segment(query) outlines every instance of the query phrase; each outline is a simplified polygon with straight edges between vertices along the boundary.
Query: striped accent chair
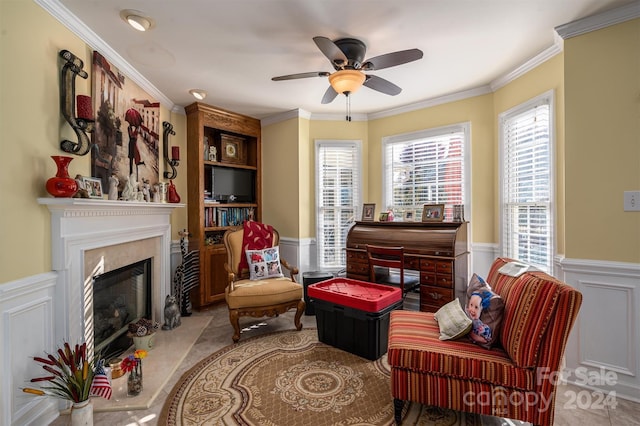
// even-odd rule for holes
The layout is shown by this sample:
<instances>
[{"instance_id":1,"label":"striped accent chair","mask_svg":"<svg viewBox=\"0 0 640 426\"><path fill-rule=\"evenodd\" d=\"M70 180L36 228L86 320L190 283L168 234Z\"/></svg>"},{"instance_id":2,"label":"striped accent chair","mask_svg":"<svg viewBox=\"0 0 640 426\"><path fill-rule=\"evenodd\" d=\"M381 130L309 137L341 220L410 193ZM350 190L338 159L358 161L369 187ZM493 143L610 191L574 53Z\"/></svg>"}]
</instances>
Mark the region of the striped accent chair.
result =
<instances>
[{"instance_id":1,"label":"striped accent chair","mask_svg":"<svg viewBox=\"0 0 640 426\"><path fill-rule=\"evenodd\" d=\"M543 272L527 272L516 278L501 274L497 271L512 259L497 258L492 265L487 281L504 300L505 306L499 347L488 350L472 343L466 337L456 340L439 341L439 329L433 313L398 310L391 312L387 356L391 371L391 384L396 423L400 424L405 401L413 401L427 405L474 413L510 418L529 422L535 425L553 425L555 395L561 361L569 333L576 319L582 300L582 293Z\"/></svg>"}]
</instances>

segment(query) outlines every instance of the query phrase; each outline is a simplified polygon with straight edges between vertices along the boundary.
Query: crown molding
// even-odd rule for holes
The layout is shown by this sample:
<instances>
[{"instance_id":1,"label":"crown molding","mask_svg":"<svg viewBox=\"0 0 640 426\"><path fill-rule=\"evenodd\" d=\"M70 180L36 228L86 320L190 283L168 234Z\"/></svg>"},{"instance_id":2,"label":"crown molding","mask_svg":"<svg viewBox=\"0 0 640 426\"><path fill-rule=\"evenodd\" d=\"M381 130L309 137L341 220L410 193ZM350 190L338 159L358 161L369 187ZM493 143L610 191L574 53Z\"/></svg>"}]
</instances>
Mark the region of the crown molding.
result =
<instances>
[{"instance_id":1,"label":"crown molding","mask_svg":"<svg viewBox=\"0 0 640 426\"><path fill-rule=\"evenodd\" d=\"M260 120L262 127L268 126L274 124L288 120L294 118L301 118L310 119L311 115L308 111L301 109L295 109L275 114L264 118Z\"/></svg>"},{"instance_id":2,"label":"crown molding","mask_svg":"<svg viewBox=\"0 0 640 426\"><path fill-rule=\"evenodd\" d=\"M593 15L555 27L555 31L565 40L577 36L640 17L640 1L635 1L626 5L600 13Z\"/></svg>"},{"instance_id":3,"label":"crown molding","mask_svg":"<svg viewBox=\"0 0 640 426\"><path fill-rule=\"evenodd\" d=\"M317 121L345 121L345 114L339 113L326 114L322 113L311 113L310 119ZM368 121L368 115L365 113L356 113L351 115L351 121Z\"/></svg>"},{"instance_id":4,"label":"crown molding","mask_svg":"<svg viewBox=\"0 0 640 426\"><path fill-rule=\"evenodd\" d=\"M450 94L439 97L429 99L415 103L383 111L368 114L368 119L373 120L388 117L405 113L421 109L433 107L439 105L457 101L473 97L491 93L491 88L487 85L476 88Z\"/></svg>"},{"instance_id":5,"label":"crown molding","mask_svg":"<svg viewBox=\"0 0 640 426\"><path fill-rule=\"evenodd\" d=\"M87 44L99 52L125 75L158 101L165 107L173 112L175 106L174 103L152 84L123 58L66 8L57 0L35 0L33 1L52 15L56 19Z\"/></svg>"},{"instance_id":6,"label":"crown molding","mask_svg":"<svg viewBox=\"0 0 640 426\"><path fill-rule=\"evenodd\" d=\"M516 68L491 82L490 85L491 91L495 91L506 85L532 70L563 51L563 39L558 39L553 45L546 49Z\"/></svg>"}]
</instances>

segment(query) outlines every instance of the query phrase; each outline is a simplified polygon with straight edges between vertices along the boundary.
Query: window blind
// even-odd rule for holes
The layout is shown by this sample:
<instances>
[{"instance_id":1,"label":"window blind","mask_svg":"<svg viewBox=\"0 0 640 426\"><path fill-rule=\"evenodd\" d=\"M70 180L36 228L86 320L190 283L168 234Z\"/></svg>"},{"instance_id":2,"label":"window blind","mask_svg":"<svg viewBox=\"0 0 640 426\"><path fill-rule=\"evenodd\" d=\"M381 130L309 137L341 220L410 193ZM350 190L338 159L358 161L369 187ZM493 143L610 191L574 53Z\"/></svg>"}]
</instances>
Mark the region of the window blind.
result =
<instances>
[{"instance_id":1,"label":"window blind","mask_svg":"<svg viewBox=\"0 0 640 426\"><path fill-rule=\"evenodd\" d=\"M551 213L551 145L550 100L546 98L524 109L505 116L502 125L503 150L502 199L502 247L503 255L529 263L547 272L551 271L552 248L551 239L552 220Z\"/></svg>"},{"instance_id":2,"label":"window blind","mask_svg":"<svg viewBox=\"0 0 640 426\"><path fill-rule=\"evenodd\" d=\"M349 229L356 219L356 215L361 207L361 160L360 145L355 142L317 142L316 157L317 230L316 234L317 238L318 266L324 269L340 269L346 266L346 236Z\"/></svg>"},{"instance_id":3,"label":"window blind","mask_svg":"<svg viewBox=\"0 0 640 426\"><path fill-rule=\"evenodd\" d=\"M453 205L465 203L465 158L464 154L465 140L465 131L460 125L453 128L435 129L425 136L396 141L387 141L384 148L385 164L385 198L388 208L392 208L400 218L404 212L413 210L419 218L424 204L445 204L445 217L451 218L453 213Z\"/></svg>"}]
</instances>

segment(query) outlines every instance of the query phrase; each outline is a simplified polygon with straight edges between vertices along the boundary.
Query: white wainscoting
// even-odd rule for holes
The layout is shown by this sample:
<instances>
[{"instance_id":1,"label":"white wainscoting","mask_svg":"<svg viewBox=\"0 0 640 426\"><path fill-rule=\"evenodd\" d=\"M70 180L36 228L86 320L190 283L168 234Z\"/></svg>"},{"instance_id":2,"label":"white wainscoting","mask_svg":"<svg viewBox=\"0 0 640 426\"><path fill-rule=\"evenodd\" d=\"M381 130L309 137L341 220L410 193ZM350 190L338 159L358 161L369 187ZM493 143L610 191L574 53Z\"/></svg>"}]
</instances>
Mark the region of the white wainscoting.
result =
<instances>
[{"instance_id":1,"label":"white wainscoting","mask_svg":"<svg viewBox=\"0 0 640 426\"><path fill-rule=\"evenodd\" d=\"M55 286L57 281L57 274L52 272L29 277L0 285L0 339L2 346L0 353L0 366L2 373L0 377L0 425L37 425L48 424L58 416L59 409L57 400L22 393L21 388L30 386L29 379L44 375L40 365L32 360L34 356L42 356L47 348L53 348L61 342L54 342L55 330L54 312L57 307Z\"/></svg>"},{"instance_id":2,"label":"white wainscoting","mask_svg":"<svg viewBox=\"0 0 640 426\"><path fill-rule=\"evenodd\" d=\"M282 237L279 245L281 258L286 260L291 265L298 267L299 271L298 282L302 282L302 275L304 272L317 270L316 244L316 240L311 238L301 239Z\"/></svg>"},{"instance_id":3,"label":"white wainscoting","mask_svg":"<svg viewBox=\"0 0 640 426\"><path fill-rule=\"evenodd\" d=\"M499 248L497 244L489 243L471 243L471 258L469 262L471 266L470 275L475 273L484 278L487 277L491 266L493 262L499 255Z\"/></svg>"},{"instance_id":4,"label":"white wainscoting","mask_svg":"<svg viewBox=\"0 0 640 426\"><path fill-rule=\"evenodd\" d=\"M566 351L567 381L589 389L598 389L602 391L615 391L618 397L640 402L640 313L640 264L572 259L561 259L559 263L560 279L583 293L583 301L577 321L570 336ZM615 377L611 384L604 383L605 375Z\"/></svg>"}]
</instances>

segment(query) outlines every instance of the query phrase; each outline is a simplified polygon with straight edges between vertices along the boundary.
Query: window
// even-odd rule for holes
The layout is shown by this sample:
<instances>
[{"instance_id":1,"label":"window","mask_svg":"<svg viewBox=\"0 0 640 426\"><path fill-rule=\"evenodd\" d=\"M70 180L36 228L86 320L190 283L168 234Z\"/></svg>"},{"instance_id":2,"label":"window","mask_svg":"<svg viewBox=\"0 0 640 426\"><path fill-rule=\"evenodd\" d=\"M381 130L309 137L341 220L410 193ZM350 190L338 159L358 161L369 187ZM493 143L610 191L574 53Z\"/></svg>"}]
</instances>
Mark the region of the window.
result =
<instances>
[{"instance_id":1,"label":"window","mask_svg":"<svg viewBox=\"0 0 640 426\"><path fill-rule=\"evenodd\" d=\"M469 176L467 156L469 140L469 124L456 125L426 130L409 134L392 136L383 139L384 185L384 208L392 208L397 218L402 218L405 211L413 211L416 218L421 218L423 204L445 203L445 219L453 218L453 205L460 204L465 205L465 218L470 217L468 194L468 183L465 176Z\"/></svg>"},{"instance_id":2,"label":"window","mask_svg":"<svg viewBox=\"0 0 640 426\"><path fill-rule=\"evenodd\" d=\"M346 255L345 251L347 234L362 204L361 187L361 141L322 141L316 141L316 228L318 267L327 270L338 270L346 267Z\"/></svg>"},{"instance_id":3,"label":"window","mask_svg":"<svg viewBox=\"0 0 640 426\"><path fill-rule=\"evenodd\" d=\"M553 93L549 92L499 115L501 158L500 195L501 213L501 249L502 255L529 263L549 273L552 271L552 249L553 221L552 202L553 198L552 147L552 117Z\"/></svg>"}]
</instances>

